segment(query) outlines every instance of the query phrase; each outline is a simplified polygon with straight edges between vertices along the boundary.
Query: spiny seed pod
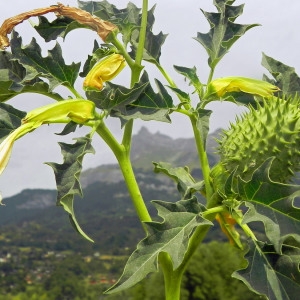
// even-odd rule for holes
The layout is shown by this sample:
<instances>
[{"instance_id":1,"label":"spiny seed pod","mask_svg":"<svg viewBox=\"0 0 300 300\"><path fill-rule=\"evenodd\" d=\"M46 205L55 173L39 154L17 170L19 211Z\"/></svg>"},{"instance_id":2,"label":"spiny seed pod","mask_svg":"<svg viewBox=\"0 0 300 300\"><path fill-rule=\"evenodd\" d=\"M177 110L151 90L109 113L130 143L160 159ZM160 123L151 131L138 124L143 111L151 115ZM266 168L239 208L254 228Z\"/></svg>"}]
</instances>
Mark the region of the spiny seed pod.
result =
<instances>
[{"instance_id":1,"label":"spiny seed pod","mask_svg":"<svg viewBox=\"0 0 300 300\"><path fill-rule=\"evenodd\" d=\"M269 157L275 157L270 170L270 177L273 181L285 183L291 180L295 173L300 170L300 112L299 108L300 102L300 98L280 99L275 97L264 101L255 109L251 106L249 111L240 117L228 130L223 132L223 136L219 141L219 151L221 158L221 164L229 173L237 169L236 174L241 176L244 180L249 180L256 169Z\"/></svg>"}]
</instances>

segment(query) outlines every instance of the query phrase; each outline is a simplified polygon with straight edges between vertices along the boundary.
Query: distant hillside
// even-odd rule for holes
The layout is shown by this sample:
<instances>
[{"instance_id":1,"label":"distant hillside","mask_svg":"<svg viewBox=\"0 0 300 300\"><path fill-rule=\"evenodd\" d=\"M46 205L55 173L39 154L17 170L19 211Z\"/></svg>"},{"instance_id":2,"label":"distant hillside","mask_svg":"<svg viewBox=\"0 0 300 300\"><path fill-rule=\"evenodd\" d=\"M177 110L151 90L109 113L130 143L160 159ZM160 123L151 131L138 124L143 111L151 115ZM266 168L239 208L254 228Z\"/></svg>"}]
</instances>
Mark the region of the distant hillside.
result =
<instances>
[{"instance_id":1,"label":"distant hillside","mask_svg":"<svg viewBox=\"0 0 300 300\"><path fill-rule=\"evenodd\" d=\"M74 231L69 222L68 217L61 207L56 207L56 191L39 189L25 190L17 195L3 200L4 206L0 206L0 246L41 246L41 240L44 248L56 250L65 250L71 248L75 251L85 252L95 248L106 249L106 251L122 253L123 249L133 247L144 234L133 208L130 198L117 165L104 165L83 172L81 179L84 190L84 199L76 197L74 206L78 220L84 231L96 241L94 245L84 240ZM143 127L138 134L133 137L132 152L133 165L136 169L136 176L146 203L153 217L157 214L150 200L156 200L175 201L180 200L175 183L165 176L153 172L152 161L166 161L171 163L175 166L183 166L187 165L199 176L198 160L193 139L173 139L159 133L153 134ZM208 147L213 148L216 144L211 135L208 140ZM216 161L216 156L211 153L210 158L212 163Z\"/></svg>"},{"instance_id":2,"label":"distant hillside","mask_svg":"<svg viewBox=\"0 0 300 300\"><path fill-rule=\"evenodd\" d=\"M141 171L148 171L153 170L153 166L152 162L168 162L175 166L187 166L192 170L194 170L194 175L199 176L199 159L197 155L194 138L183 138L173 139L166 135L159 133L150 133L147 128L142 127L138 133L139 134L133 135L131 157L134 168ZM104 165L84 171L81 176L81 182L84 187L94 182L117 182L122 180L122 176L117 165L110 164L112 165ZM215 164L219 157L215 154L217 145L215 140L219 135L220 131L216 131L208 136L207 143L208 155L211 165Z\"/></svg>"}]
</instances>

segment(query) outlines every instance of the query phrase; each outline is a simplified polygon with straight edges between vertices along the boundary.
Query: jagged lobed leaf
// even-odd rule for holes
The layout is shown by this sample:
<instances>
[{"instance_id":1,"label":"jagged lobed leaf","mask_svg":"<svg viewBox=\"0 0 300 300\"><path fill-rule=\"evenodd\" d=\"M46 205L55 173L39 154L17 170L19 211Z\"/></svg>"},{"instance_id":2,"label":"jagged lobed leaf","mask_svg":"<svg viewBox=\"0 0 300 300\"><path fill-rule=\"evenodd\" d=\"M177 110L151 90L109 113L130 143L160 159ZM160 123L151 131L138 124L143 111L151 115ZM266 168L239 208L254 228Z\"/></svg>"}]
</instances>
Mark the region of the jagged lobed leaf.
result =
<instances>
[{"instance_id":1,"label":"jagged lobed leaf","mask_svg":"<svg viewBox=\"0 0 300 300\"><path fill-rule=\"evenodd\" d=\"M98 108L107 110L110 112L114 110L118 110L127 105L129 105L134 102L140 97L146 88L149 83L143 82L137 84L131 89L127 88L123 86L117 85L110 82L107 82L105 86L101 91L91 90L87 90L86 94L88 99L94 102Z\"/></svg>"},{"instance_id":2,"label":"jagged lobed leaf","mask_svg":"<svg viewBox=\"0 0 300 300\"><path fill-rule=\"evenodd\" d=\"M84 156L88 153L94 153L94 150L91 144L92 140L88 135L84 137L78 138L74 144L59 143L64 159L63 164L53 163L46 163L53 168L55 175L58 193L57 198L57 205L63 206L64 210L68 213L72 225L82 236L91 241L92 241L83 231L79 225L76 219L74 210L73 205L75 195L79 195L82 196L82 191L79 179L82 169L82 163Z\"/></svg>"},{"instance_id":3,"label":"jagged lobed leaf","mask_svg":"<svg viewBox=\"0 0 300 300\"><path fill-rule=\"evenodd\" d=\"M214 4L219 12L217 13L213 13L202 11L209 23L211 28L209 32L205 34L201 33L197 34L196 40L203 45L209 56L208 63L211 68L215 68L216 65L229 50L234 43L250 29L259 25L257 24L253 24L245 25L234 23L237 17L238 17L242 14L244 5L232 6L235 1L214 0Z\"/></svg>"},{"instance_id":4,"label":"jagged lobed leaf","mask_svg":"<svg viewBox=\"0 0 300 300\"><path fill-rule=\"evenodd\" d=\"M108 21L116 25L119 29L122 34L122 37L125 44L130 43L131 37L133 30L137 28L139 22L140 14L141 9L136 7L133 3L129 2L126 8L122 9L118 9L115 5L111 4L107 1L79 1L78 3L80 8L87 11L92 14L106 21Z\"/></svg>"},{"instance_id":5,"label":"jagged lobed leaf","mask_svg":"<svg viewBox=\"0 0 300 300\"><path fill-rule=\"evenodd\" d=\"M143 58L145 60L154 63L159 62L159 61L161 54L161 49L167 37L167 35L161 32L156 35L152 32L152 28L155 20L154 13L155 5L148 13L148 22L147 27L146 38L144 47ZM130 54L134 58L137 50L139 38L139 30L135 29L131 37L131 43L132 45L131 50L132 50ZM139 21L138 26L141 22Z\"/></svg>"},{"instance_id":6,"label":"jagged lobed leaf","mask_svg":"<svg viewBox=\"0 0 300 300\"><path fill-rule=\"evenodd\" d=\"M232 276L241 280L253 291L267 296L269 300L295 300L299 299L300 281L299 262L300 264L300 252L299 243L289 243L282 245L281 254L278 254L271 245L260 243L254 243L253 240L250 244L250 249L245 257L248 261L248 265L245 269L237 271Z\"/></svg>"},{"instance_id":7,"label":"jagged lobed leaf","mask_svg":"<svg viewBox=\"0 0 300 300\"><path fill-rule=\"evenodd\" d=\"M49 55L43 58L40 47L37 43L35 39L32 39L31 43L23 48L22 44L22 40L16 32L12 32L11 47L12 55L13 59L18 60L26 70L26 76L24 77L22 82L29 80L32 80L38 77L44 77L49 79L50 85L50 91L52 91L56 86L60 85L64 85L73 86L77 78L79 69L80 67L80 63L73 63L70 65L66 65L62 55L61 48L57 43L53 49L48 51Z\"/></svg>"},{"instance_id":8,"label":"jagged lobed leaf","mask_svg":"<svg viewBox=\"0 0 300 300\"><path fill-rule=\"evenodd\" d=\"M300 242L300 209L294 206L294 199L300 195L300 186L280 183L271 181L269 177L269 172L273 158L270 158L263 163L253 174L252 179L247 182L243 181L240 177L238 180L238 188L239 194L243 199L247 201L246 204L249 208L244 218L244 223L249 223L255 221L260 221L264 223L266 234L269 239L279 254L282 243L288 238L292 236L294 239Z\"/></svg>"},{"instance_id":9,"label":"jagged lobed leaf","mask_svg":"<svg viewBox=\"0 0 300 300\"><path fill-rule=\"evenodd\" d=\"M43 39L47 42L54 40L55 40L59 37L65 38L66 36L69 32L78 28L88 28L88 27L77 22L72 19L66 17L60 16L56 19L51 22L49 22L47 18L43 16L39 16L41 17L38 17L39 21L38 25L35 25L34 28Z\"/></svg>"},{"instance_id":10,"label":"jagged lobed leaf","mask_svg":"<svg viewBox=\"0 0 300 300\"><path fill-rule=\"evenodd\" d=\"M274 59L270 57L263 53L262 61L262 65L268 70L275 80L273 80L264 75L264 77L266 80L279 87L284 95L289 96L294 96L300 92L300 79L296 72L295 73L295 68L286 65L281 62Z\"/></svg>"},{"instance_id":11,"label":"jagged lobed leaf","mask_svg":"<svg viewBox=\"0 0 300 300\"><path fill-rule=\"evenodd\" d=\"M174 69L180 74L182 75L190 81L190 85L191 83L195 88L195 90L199 93L197 94L202 94L202 83L201 83L197 74L197 70L196 67L190 68L179 66L174 65Z\"/></svg>"},{"instance_id":12,"label":"jagged lobed leaf","mask_svg":"<svg viewBox=\"0 0 300 300\"><path fill-rule=\"evenodd\" d=\"M197 114L197 128L202 138L204 150L206 147L206 142L209 131L209 123L210 115L213 113L211 112L213 111L204 109L198 108L197 109L195 113Z\"/></svg>"},{"instance_id":13,"label":"jagged lobed leaf","mask_svg":"<svg viewBox=\"0 0 300 300\"><path fill-rule=\"evenodd\" d=\"M6 101L20 94L25 93L37 93L41 94L46 95L56 100L62 100L62 98L59 94L49 91L49 84L43 81L39 78L35 78L30 80L25 79L26 75L26 71L25 67L16 60L10 52L4 51L0 51L0 69L1 67L0 76L0 102Z\"/></svg>"},{"instance_id":14,"label":"jagged lobed leaf","mask_svg":"<svg viewBox=\"0 0 300 300\"><path fill-rule=\"evenodd\" d=\"M154 172L160 173L164 173L165 174L172 179L177 183L177 188L180 193L182 197L182 199L188 199L192 197L193 193L202 189L204 185L204 181L198 182L197 183L191 175L187 167L183 168L184 167L172 167L170 163L163 162L159 162L159 163L154 162Z\"/></svg>"},{"instance_id":15,"label":"jagged lobed leaf","mask_svg":"<svg viewBox=\"0 0 300 300\"><path fill-rule=\"evenodd\" d=\"M158 88L158 93L154 92L149 82L148 74L145 72L142 77L140 82L134 85L132 89L125 88L125 87L107 82L105 88L100 91L87 91L86 95L89 100L94 101L97 107L99 108L108 110L111 114L111 116L119 117L123 122L131 119L139 118L143 120L153 120L169 122L169 118L168 114L173 106L173 102L171 97L167 92L163 85L157 80L156 81Z\"/></svg>"},{"instance_id":16,"label":"jagged lobed leaf","mask_svg":"<svg viewBox=\"0 0 300 300\"><path fill-rule=\"evenodd\" d=\"M136 27L140 17L140 13L141 9L136 7L136 5L130 2L128 3L126 8L122 9L117 8L116 6L112 4L107 1L78 1L79 8L87 11L91 14L96 16L106 21L113 23L118 26L121 32L127 28L133 27L132 28Z\"/></svg>"},{"instance_id":17,"label":"jagged lobed leaf","mask_svg":"<svg viewBox=\"0 0 300 300\"><path fill-rule=\"evenodd\" d=\"M123 42L126 44L131 43L131 50L130 54L133 58L136 52L139 38L139 30L141 22L141 9L134 4L129 2L126 8L122 9L118 9L115 5L111 4L106 1L97 2L91 1L84 2L79 0L79 7L102 19L117 25L122 35ZM167 36L161 32L156 35L151 31L155 20L154 13L155 5L148 12L146 39L144 48L143 59L153 62L158 62L161 54L161 48Z\"/></svg>"},{"instance_id":18,"label":"jagged lobed leaf","mask_svg":"<svg viewBox=\"0 0 300 300\"><path fill-rule=\"evenodd\" d=\"M9 105L4 103L0 103L0 141L10 134L10 132L14 130L20 126L22 122L22 119L26 116L26 112L20 111Z\"/></svg>"},{"instance_id":19,"label":"jagged lobed leaf","mask_svg":"<svg viewBox=\"0 0 300 300\"><path fill-rule=\"evenodd\" d=\"M212 226L211 222L204 219L200 215L204 208L198 202L196 198L192 198L188 200L181 200L175 203L160 201L153 201L158 211L159 216L163 218L163 223L153 222L149 222L145 223L148 230L148 236L138 244L137 248L130 257L125 267L124 272L118 282L111 288L106 293L118 292L128 288L139 282L150 273L158 270L158 257L161 252L167 252L172 260L174 270L181 264L187 249L189 238L197 226Z\"/></svg>"}]
</instances>

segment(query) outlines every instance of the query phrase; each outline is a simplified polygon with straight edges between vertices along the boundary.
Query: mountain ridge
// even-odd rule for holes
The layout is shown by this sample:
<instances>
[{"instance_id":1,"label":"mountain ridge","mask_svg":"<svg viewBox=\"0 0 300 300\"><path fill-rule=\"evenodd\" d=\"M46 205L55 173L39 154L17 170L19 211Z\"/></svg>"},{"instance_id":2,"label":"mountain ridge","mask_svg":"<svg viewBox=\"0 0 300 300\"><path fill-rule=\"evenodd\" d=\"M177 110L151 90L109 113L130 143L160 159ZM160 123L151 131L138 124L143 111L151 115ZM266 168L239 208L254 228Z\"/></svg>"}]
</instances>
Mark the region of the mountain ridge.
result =
<instances>
[{"instance_id":1,"label":"mountain ridge","mask_svg":"<svg viewBox=\"0 0 300 300\"><path fill-rule=\"evenodd\" d=\"M131 156L132 164L135 169L141 171L148 171L153 170L153 162L166 162L170 163L174 166L188 166L192 171L199 170L199 159L197 154L195 142L193 138L178 138L174 139L167 135L159 133L161 132L152 133L145 127L141 127L140 131L135 135L133 135L132 143ZM85 187L94 182L118 182L124 180L117 164L103 164L94 168L90 168L82 172L81 177L81 183L83 187ZM215 153L217 145L216 138L221 133L221 128L213 133L208 135L207 141L208 157L212 166L218 158L218 157Z\"/></svg>"}]
</instances>

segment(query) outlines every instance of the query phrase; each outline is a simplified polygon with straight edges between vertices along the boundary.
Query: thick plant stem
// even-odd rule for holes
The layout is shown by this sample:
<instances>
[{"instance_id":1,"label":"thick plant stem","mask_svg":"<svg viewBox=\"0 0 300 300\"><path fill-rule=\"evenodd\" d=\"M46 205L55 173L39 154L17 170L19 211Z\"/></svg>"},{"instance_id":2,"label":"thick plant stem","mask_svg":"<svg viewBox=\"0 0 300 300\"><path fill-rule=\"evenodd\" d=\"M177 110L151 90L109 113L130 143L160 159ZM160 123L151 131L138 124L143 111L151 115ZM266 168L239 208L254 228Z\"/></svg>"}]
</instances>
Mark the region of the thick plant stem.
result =
<instances>
[{"instance_id":1,"label":"thick plant stem","mask_svg":"<svg viewBox=\"0 0 300 300\"><path fill-rule=\"evenodd\" d=\"M147 26L148 16L148 0L143 0L142 12L142 16L140 30L139 39L135 60L135 68L132 69L131 84L132 87L136 82L140 81L139 80L140 74L142 70L142 65L141 65L143 57L144 50L146 39Z\"/></svg>"},{"instance_id":2,"label":"thick plant stem","mask_svg":"<svg viewBox=\"0 0 300 300\"><path fill-rule=\"evenodd\" d=\"M180 294L182 278L185 271L187 267L189 261L196 250L206 235L208 231L211 226L209 225L205 225L197 228L190 240L188 250L181 265L175 270L173 270L173 265L171 259L167 253L161 253L159 259L160 264L163 272L164 277L165 291L165 300L180 300Z\"/></svg>"},{"instance_id":3,"label":"thick plant stem","mask_svg":"<svg viewBox=\"0 0 300 300\"><path fill-rule=\"evenodd\" d=\"M151 221L151 218L149 214L140 191L138 184L135 177L128 152L122 152L122 155L117 158L124 178L125 179L126 185L132 200L137 213L141 222L150 221Z\"/></svg>"},{"instance_id":4,"label":"thick plant stem","mask_svg":"<svg viewBox=\"0 0 300 300\"><path fill-rule=\"evenodd\" d=\"M204 225L197 228L193 234L189 241L189 246L184 258L180 266L175 270L173 270L173 265L169 255L166 253L160 253L159 259L162 270L164 275L165 285L165 300L180 300L181 281L184 273L187 267L188 263L200 244L203 240L207 234L211 226L212 225ZM224 211L224 207L220 206L206 211L205 218L210 221L214 220L216 214L220 212Z\"/></svg>"},{"instance_id":5,"label":"thick plant stem","mask_svg":"<svg viewBox=\"0 0 300 300\"><path fill-rule=\"evenodd\" d=\"M180 300L181 281L182 279L183 272L178 272L178 270L173 270L173 266L172 262L168 253L162 252L159 256L160 265L162 269L164 277L165 295L165 300Z\"/></svg>"},{"instance_id":6,"label":"thick plant stem","mask_svg":"<svg viewBox=\"0 0 300 300\"><path fill-rule=\"evenodd\" d=\"M103 122L98 126L96 131L102 138L107 144L110 147L118 161L121 170L129 193L138 216L141 222L150 221L152 220L149 214L146 206L143 199L137 182L134 173L131 163L130 158L129 151L130 153L130 147L126 147L122 144L119 144L117 140L113 136Z\"/></svg>"},{"instance_id":7,"label":"thick plant stem","mask_svg":"<svg viewBox=\"0 0 300 300\"><path fill-rule=\"evenodd\" d=\"M207 155L205 147L198 128L197 125L197 117L191 114L190 118L192 126L196 144L197 149L201 168L202 170L203 177L205 184L205 189L207 201L210 199L213 193L213 189L211 185L210 176L210 169Z\"/></svg>"},{"instance_id":8,"label":"thick plant stem","mask_svg":"<svg viewBox=\"0 0 300 300\"><path fill-rule=\"evenodd\" d=\"M145 43L146 39L146 35L148 18L148 0L143 0L142 12L142 16L140 29L139 40L136 56L135 62L140 65L142 61Z\"/></svg>"}]
</instances>

